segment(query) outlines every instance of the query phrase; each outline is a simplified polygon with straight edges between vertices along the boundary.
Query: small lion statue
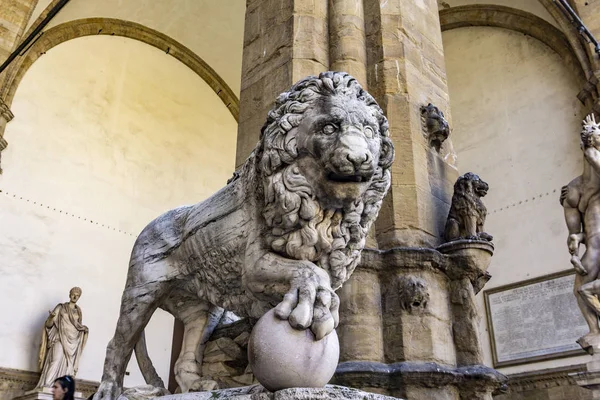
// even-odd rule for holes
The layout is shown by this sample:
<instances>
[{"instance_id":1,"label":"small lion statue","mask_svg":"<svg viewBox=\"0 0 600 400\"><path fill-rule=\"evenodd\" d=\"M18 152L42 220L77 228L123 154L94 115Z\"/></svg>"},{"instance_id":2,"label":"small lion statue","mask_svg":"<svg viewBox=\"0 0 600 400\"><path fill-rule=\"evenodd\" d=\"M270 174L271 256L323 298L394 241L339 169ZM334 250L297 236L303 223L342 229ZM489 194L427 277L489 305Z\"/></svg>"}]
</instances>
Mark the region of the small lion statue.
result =
<instances>
[{"instance_id":1,"label":"small lion statue","mask_svg":"<svg viewBox=\"0 0 600 400\"><path fill-rule=\"evenodd\" d=\"M394 158L394 148L388 133L388 123L380 107L355 79L343 72L324 72L318 77L310 76L298 82L278 97L262 129L258 145L241 168L225 187L203 202L170 210L153 221L141 232L134 245L115 334L107 347L103 376L94 400L116 400L122 390L125 369L134 348L142 354L145 347L143 330L158 307L184 322L183 346L173 371L182 392L207 388L201 374L203 348L218 320L219 310L227 309L242 317L258 318L274 306L278 319L287 320L295 329L310 329L318 340L332 332L338 324L339 299L335 292L349 278L359 261L369 228L376 218L390 183L390 167ZM162 385L152 365L141 370L150 385Z\"/></svg>"},{"instance_id":2,"label":"small lion statue","mask_svg":"<svg viewBox=\"0 0 600 400\"><path fill-rule=\"evenodd\" d=\"M435 150L439 152L443 143L450 135L450 127L442 111L431 103L426 106L421 107L421 116L424 130L427 136L429 143Z\"/></svg>"},{"instance_id":3,"label":"small lion statue","mask_svg":"<svg viewBox=\"0 0 600 400\"><path fill-rule=\"evenodd\" d=\"M487 210L481 199L486 195L489 188L488 184L482 180L478 175L469 172L460 177L454 185L454 192L449 213L445 227L444 238L447 242L463 239L492 241L493 237L484 231L484 225L487 213Z\"/></svg>"}]
</instances>

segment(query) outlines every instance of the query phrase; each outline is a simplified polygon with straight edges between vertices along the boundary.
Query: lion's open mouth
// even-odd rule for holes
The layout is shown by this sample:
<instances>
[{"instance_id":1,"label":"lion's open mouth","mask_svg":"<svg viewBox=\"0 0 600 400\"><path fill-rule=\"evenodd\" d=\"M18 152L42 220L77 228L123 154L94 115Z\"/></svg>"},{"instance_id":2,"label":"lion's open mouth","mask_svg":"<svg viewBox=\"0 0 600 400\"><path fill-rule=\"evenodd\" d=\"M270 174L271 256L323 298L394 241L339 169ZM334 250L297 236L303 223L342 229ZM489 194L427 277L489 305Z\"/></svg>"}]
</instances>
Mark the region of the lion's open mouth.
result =
<instances>
[{"instance_id":1,"label":"lion's open mouth","mask_svg":"<svg viewBox=\"0 0 600 400\"><path fill-rule=\"evenodd\" d=\"M477 187L476 192L480 197L484 197L487 193L487 189L482 188L478 188Z\"/></svg>"},{"instance_id":2,"label":"lion's open mouth","mask_svg":"<svg viewBox=\"0 0 600 400\"><path fill-rule=\"evenodd\" d=\"M360 183L365 182L369 179L367 177L360 175L344 175L336 174L332 172L327 175L327 178L329 181L341 183Z\"/></svg>"}]
</instances>

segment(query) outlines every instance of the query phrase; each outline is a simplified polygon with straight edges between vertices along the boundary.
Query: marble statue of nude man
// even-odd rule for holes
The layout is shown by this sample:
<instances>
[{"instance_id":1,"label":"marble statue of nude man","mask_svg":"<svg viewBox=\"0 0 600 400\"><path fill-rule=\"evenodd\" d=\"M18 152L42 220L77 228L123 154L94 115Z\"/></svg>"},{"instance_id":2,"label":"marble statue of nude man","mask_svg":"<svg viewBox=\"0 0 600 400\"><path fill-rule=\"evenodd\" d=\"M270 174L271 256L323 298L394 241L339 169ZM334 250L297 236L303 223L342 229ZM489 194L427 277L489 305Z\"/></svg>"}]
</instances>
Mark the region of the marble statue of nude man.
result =
<instances>
[{"instance_id":1,"label":"marble statue of nude man","mask_svg":"<svg viewBox=\"0 0 600 400\"><path fill-rule=\"evenodd\" d=\"M583 122L583 128L581 132L581 148L584 154L583 173L561 189L560 203L564 208L565 218L569 234L567 242L571 258L571 262L577 273L575 281L574 292L580 309L591 331L577 341L582 348L592 354L596 351L600 352L600 328L598 324L598 316L600 316L600 301L597 297L600 293L600 281L599 277L600 269L600 125L596 123L594 116L590 114ZM583 257L579 257L579 244L585 244L586 248Z\"/></svg>"}]
</instances>

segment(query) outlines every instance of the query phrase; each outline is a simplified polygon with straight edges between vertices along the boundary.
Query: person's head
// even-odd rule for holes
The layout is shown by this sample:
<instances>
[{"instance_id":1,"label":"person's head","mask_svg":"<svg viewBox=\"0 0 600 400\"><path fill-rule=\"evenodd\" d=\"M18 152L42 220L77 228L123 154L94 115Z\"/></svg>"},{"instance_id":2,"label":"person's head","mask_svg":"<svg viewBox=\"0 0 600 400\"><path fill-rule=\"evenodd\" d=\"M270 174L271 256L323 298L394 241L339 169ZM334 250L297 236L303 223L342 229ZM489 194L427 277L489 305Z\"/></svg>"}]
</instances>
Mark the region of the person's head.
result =
<instances>
[{"instance_id":1,"label":"person's head","mask_svg":"<svg viewBox=\"0 0 600 400\"><path fill-rule=\"evenodd\" d=\"M82 292L81 288L77 287L73 287L70 291L69 296L71 302L76 303L80 297L82 293Z\"/></svg>"},{"instance_id":2,"label":"person's head","mask_svg":"<svg viewBox=\"0 0 600 400\"><path fill-rule=\"evenodd\" d=\"M57 378L54 382L52 388L53 400L73 400L75 391L75 379L71 376L68 375Z\"/></svg>"}]
</instances>

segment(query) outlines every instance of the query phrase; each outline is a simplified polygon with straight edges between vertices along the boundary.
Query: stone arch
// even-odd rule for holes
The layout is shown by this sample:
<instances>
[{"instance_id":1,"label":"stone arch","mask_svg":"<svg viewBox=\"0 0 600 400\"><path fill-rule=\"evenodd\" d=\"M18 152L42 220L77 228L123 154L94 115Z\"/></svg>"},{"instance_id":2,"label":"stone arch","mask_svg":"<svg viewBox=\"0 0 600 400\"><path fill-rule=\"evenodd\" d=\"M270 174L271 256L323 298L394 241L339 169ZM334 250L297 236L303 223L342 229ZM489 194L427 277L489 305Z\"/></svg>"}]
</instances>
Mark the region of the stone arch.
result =
<instances>
[{"instance_id":1,"label":"stone arch","mask_svg":"<svg viewBox=\"0 0 600 400\"><path fill-rule=\"evenodd\" d=\"M0 97L7 105L11 104L18 86L26 72L36 60L52 48L63 42L85 36L100 35L120 36L141 41L164 51L184 64L192 70L210 86L228 109L237 122L239 115L239 100L223 79L201 58L185 46L164 34L140 24L129 21L107 18L87 18L67 22L47 30L31 45L24 55L15 60L9 69L0 92Z\"/></svg>"},{"instance_id":2,"label":"stone arch","mask_svg":"<svg viewBox=\"0 0 600 400\"><path fill-rule=\"evenodd\" d=\"M516 31L530 36L542 42L556 52L575 73L583 84L592 76L592 70L586 52L578 40L570 40L562 31L543 19L530 13L509 7L494 5L483 5L479 4L454 7L442 10L439 13L442 32L443 31L464 27L479 26L497 27Z\"/></svg>"}]
</instances>

